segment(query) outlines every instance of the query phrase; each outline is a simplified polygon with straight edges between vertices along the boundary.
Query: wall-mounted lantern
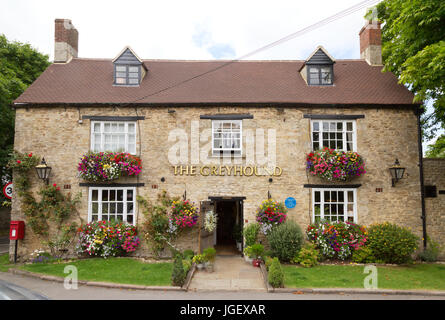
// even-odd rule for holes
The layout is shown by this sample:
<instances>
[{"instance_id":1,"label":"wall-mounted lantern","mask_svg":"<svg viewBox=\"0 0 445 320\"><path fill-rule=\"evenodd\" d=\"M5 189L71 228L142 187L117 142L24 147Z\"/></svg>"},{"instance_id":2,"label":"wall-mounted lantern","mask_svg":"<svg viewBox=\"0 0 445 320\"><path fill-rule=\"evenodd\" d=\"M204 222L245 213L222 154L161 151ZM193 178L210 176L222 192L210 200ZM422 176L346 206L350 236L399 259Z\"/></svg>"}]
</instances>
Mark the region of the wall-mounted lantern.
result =
<instances>
[{"instance_id":1,"label":"wall-mounted lantern","mask_svg":"<svg viewBox=\"0 0 445 320\"><path fill-rule=\"evenodd\" d=\"M40 179L44 180L46 184L49 184L49 178L52 168L48 166L44 158L42 158L42 160L40 164L35 167L37 174Z\"/></svg>"},{"instance_id":2,"label":"wall-mounted lantern","mask_svg":"<svg viewBox=\"0 0 445 320\"><path fill-rule=\"evenodd\" d=\"M405 171L405 168L400 166L398 159L396 159L394 165L389 168L392 179L392 187L394 187L396 182L401 179L402 179Z\"/></svg>"}]
</instances>

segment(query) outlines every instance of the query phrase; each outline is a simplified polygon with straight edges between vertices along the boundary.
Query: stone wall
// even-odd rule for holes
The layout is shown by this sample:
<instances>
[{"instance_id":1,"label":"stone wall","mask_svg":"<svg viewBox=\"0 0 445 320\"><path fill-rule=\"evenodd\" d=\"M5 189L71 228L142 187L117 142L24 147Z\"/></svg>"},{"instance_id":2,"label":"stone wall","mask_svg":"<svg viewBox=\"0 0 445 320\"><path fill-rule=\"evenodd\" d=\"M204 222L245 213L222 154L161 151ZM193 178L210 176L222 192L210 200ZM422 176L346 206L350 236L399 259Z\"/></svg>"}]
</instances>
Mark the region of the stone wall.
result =
<instances>
[{"instance_id":1,"label":"stone wall","mask_svg":"<svg viewBox=\"0 0 445 320\"><path fill-rule=\"evenodd\" d=\"M425 186L435 186L437 191L436 193L436 197L426 197L425 200L427 228L427 235L444 246L445 242L445 159L433 159L427 158L423 160L424 172L424 182ZM442 252L442 257L445 258L445 252Z\"/></svg>"},{"instance_id":2,"label":"stone wall","mask_svg":"<svg viewBox=\"0 0 445 320\"><path fill-rule=\"evenodd\" d=\"M409 227L418 235L422 235L416 116L412 110L381 108L298 108L250 107L176 107L174 113L169 113L166 107L115 108L109 107L85 108L63 107L18 109L16 115L15 149L24 152L31 152L44 157L52 168L50 183L56 183L61 186L70 184L71 188L62 192L82 193L82 201L79 210L83 218L87 220L88 187L79 187L81 180L76 177L79 158L90 149L90 120L83 120L82 124L77 123L80 115L121 116L145 116L145 120L138 121L138 142L137 151L142 159L143 171L138 177L123 179L119 182L143 182L146 186L137 188L137 193L154 201L161 190L167 190L171 196L182 196L186 189L188 198L196 203L207 200L209 196L244 197L244 222L249 223L255 220L256 210L262 200L267 199L268 190L274 199L282 201L291 196L297 200L297 206L289 211L289 216L305 228L311 219L311 188L305 188L303 184L327 183L308 176L305 169L306 154L311 150L310 133L310 119L304 118L303 114L357 114L365 116L357 120L357 151L366 161L366 174L349 182L362 185L357 189L358 223L368 225L377 222L388 221ZM211 128L211 120L200 119L200 115L221 114L252 114L254 119L243 119L243 135L261 129L265 129L265 149L267 154L267 129L276 129L276 165L283 169L281 176L273 176L273 182L269 182L269 176L230 176L174 175L173 164L169 163L168 153L175 141L168 141L169 131L180 128L186 131L190 142L192 120L199 124L200 132ZM406 170L405 177L392 188L389 169L397 157ZM40 245L27 229L27 237L20 246L21 254L28 253ZM190 234L180 242L182 246L195 249L199 246L197 234ZM209 163L193 163L193 158L197 155L189 150L188 160L179 164L186 165L219 165L219 158L211 158ZM19 199L13 198L13 219L23 219L19 206ZM137 222L141 222L143 218L142 210L138 210ZM199 143L201 148L208 146L209 141L205 139ZM33 190L41 183L33 176ZM246 158L242 157L237 165L245 165ZM250 146L244 143L244 151Z\"/></svg>"}]
</instances>

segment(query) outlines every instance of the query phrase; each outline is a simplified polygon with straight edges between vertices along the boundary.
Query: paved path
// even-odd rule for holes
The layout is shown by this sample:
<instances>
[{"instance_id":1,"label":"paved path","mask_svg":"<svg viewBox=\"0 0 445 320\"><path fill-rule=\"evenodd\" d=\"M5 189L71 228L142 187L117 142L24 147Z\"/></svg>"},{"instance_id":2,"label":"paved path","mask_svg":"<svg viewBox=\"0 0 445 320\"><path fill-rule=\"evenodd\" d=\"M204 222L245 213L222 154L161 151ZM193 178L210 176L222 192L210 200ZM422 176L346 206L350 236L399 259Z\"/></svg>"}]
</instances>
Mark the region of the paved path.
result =
<instances>
[{"instance_id":1,"label":"paved path","mask_svg":"<svg viewBox=\"0 0 445 320\"><path fill-rule=\"evenodd\" d=\"M254 267L239 256L216 255L214 267L214 272L208 272L204 270L196 271L190 285L189 290L193 291L210 290L226 290L235 291L239 290L248 291L266 291L260 268Z\"/></svg>"}]
</instances>

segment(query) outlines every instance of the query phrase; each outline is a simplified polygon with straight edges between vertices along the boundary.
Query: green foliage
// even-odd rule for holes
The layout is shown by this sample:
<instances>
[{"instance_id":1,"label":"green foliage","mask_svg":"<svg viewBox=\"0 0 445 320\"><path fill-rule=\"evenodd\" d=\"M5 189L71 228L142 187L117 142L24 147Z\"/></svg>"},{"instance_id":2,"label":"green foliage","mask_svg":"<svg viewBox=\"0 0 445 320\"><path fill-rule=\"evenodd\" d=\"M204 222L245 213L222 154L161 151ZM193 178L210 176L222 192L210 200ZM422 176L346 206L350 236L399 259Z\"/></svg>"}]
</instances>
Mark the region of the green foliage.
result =
<instances>
[{"instance_id":1,"label":"green foliage","mask_svg":"<svg viewBox=\"0 0 445 320\"><path fill-rule=\"evenodd\" d=\"M261 244L260 244L257 243L251 246L250 247L250 254L251 254L253 259L260 259L264 254L264 246Z\"/></svg>"},{"instance_id":2,"label":"green foliage","mask_svg":"<svg viewBox=\"0 0 445 320\"><path fill-rule=\"evenodd\" d=\"M203 254L198 254L193 257L192 262L196 264L201 264L207 261L206 258L207 257Z\"/></svg>"},{"instance_id":3,"label":"green foliage","mask_svg":"<svg viewBox=\"0 0 445 320\"><path fill-rule=\"evenodd\" d=\"M445 158L445 135L440 135L437 139L434 144L429 145L427 146L427 150L425 154L427 158Z\"/></svg>"},{"instance_id":4,"label":"green foliage","mask_svg":"<svg viewBox=\"0 0 445 320\"><path fill-rule=\"evenodd\" d=\"M172 202L177 198L170 198L166 191L164 191L160 194L158 194L157 204L154 205L149 201L140 196L137 196L137 201L143 208L143 212L145 216L145 220L142 225L142 230L145 239L150 246L151 246L154 253L158 258L168 243L176 237L176 233L170 230L168 211L172 204Z\"/></svg>"},{"instance_id":5,"label":"green foliage","mask_svg":"<svg viewBox=\"0 0 445 320\"><path fill-rule=\"evenodd\" d=\"M368 240L367 245L372 251L376 259L388 263L393 263L397 264L406 263L411 261L411 256L417 248L418 237L413 234L410 230L387 222L371 225L368 230Z\"/></svg>"},{"instance_id":6,"label":"green foliage","mask_svg":"<svg viewBox=\"0 0 445 320\"><path fill-rule=\"evenodd\" d=\"M295 263L299 264L304 267L312 267L319 264L318 263L318 262L320 258L320 253L316 248L314 244L310 243L306 243L296 255L293 260L292 262Z\"/></svg>"},{"instance_id":7,"label":"green foliage","mask_svg":"<svg viewBox=\"0 0 445 320\"><path fill-rule=\"evenodd\" d=\"M216 254L216 250L213 247L209 247L205 249L204 248L203 253L207 261L213 262L215 259Z\"/></svg>"},{"instance_id":8,"label":"green foliage","mask_svg":"<svg viewBox=\"0 0 445 320\"><path fill-rule=\"evenodd\" d=\"M192 259L195 254L193 250L189 249L188 249L184 251L183 254L184 259Z\"/></svg>"},{"instance_id":9,"label":"green foliage","mask_svg":"<svg viewBox=\"0 0 445 320\"><path fill-rule=\"evenodd\" d=\"M268 256L266 256L265 260L265 264L266 270L270 271L269 270L269 269L274 259L272 257Z\"/></svg>"},{"instance_id":10,"label":"green foliage","mask_svg":"<svg viewBox=\"0 0 445 320\"><path fill-rule=\"evenodd\" d=\"M181 255L177 254L175 258L173 267L172 276L172 285L175 286L181 286L184 284L186 277L186 273L184 269L183 261Z\"/></svg>"},{"instance_id":11,"label":"green foliage","mask_svg":"<svg viewBox=\"0 0 445 320\"><path fill-rule=\"evenodd\" d=\"M445 29L445 2L434 0L384 0L377 5L378 19L385 24L382 29L382 53L385 69L392 72L399 77L400 82L408 87L415 95L415 101L423 101L431 99L433 103L434 113L431 119L425 118L425 129L438 124L444 127L445 119L445 81L445 43L444 39Z\"/></svg>"},{"instance_id":12,"label":"green foliage","mask_svg":"<svg viewBox=\"0 0 445 320\"><path fill-rule=\"evenodd\" d=\"M12 169L5 167L10 158L9 154L13 151L14 137L14 130L15 112L10 106L13 101L49 66L48 56L41 54L29 45L13 41L8 41L6 37L0 34L0 132L0 177L4 177L10 181L12 177ZM0 194L0 202L6 200L1 192Z\"/></svg>"},{"instance_id":13,"label":"green foliage","mask_svg":"<svg viewBox=\"0 0 445 320\"><path fill-rule=\"evenodd\" d=\"M280 262L278 258L273 258L273 260L269 268L268 275L268 281L271 286L275 288L280 288L284 286L284 273L281 267L281 266Z\"/></svg>"},{"instance_id":14,"label":"green foliage","mask_svg":"<svg viewBox=\"0 0 445 320\"><path fill-rule=\"evenodd\" d=\"M427 262L436 262L438 259L438 257L441 252L443 248L443 247L439 245L440 244L429 237L427 237L427 248L420 252L418 256L420 260Z\"/></svg>"},{"instance_id":15,"label":"green foliage","mask_svg":"<svg viewBox=\"0 0 445 320\"><path fill-rule=\"evenodd\" d=\"M352 259L353 262L358 263L370 263L377 262L375 257L371 248L367 246L362 246L353 252Z\"/></svg>"},{"instance_id":16,"label":"green foliage","mask_svg":"<svg viewBox=\"0 0 445 320\"><path fill-rule=\"evenodd\" d=\"M289 262L294 258L296 253L300 250L303 242L303 235L300 226L294 221L289 220L271 229L271 230L267 235L267 239L271 248L273 256L278 257L280 261L285 262Z\"/></svg>"},{"instance_id":17,"label":"green foliage","mask_svg":"<svg viewBox=\"0 0 445 320\"><path fill-rule=\"evenodd\" d=\"M187 275L191 268L192 264L191 259L184 259L183 262L183 266L185 274Z\"/></svg>"},{"instance_id":18,"label":"green foliage","mask_svg":"<svg viewBox=\"0 0 445 320\"><path fill-rule=\"evenodd\" d=\"M257 223L251 223L246 226L245 226L243 231L243 235L245 239L245 246L247 247L252 245L256 243L257 241L258 234L260 229L260 225Z\"/></svg>"}]
</instances>

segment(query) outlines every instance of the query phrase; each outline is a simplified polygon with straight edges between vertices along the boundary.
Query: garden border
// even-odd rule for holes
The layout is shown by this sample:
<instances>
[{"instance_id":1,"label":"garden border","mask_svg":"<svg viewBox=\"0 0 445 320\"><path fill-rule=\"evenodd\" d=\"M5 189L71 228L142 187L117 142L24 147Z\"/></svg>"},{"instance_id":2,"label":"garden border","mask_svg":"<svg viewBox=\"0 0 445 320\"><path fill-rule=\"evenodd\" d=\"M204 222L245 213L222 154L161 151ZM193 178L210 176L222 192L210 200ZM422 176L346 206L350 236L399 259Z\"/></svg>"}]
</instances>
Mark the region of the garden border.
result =
<instances>
[{"instance_id":1,"label":"garden border","mask_svg":"<svg viewBox=\"0 0 445 320\"><path fill-rule=\"evenodd\" d=\"M423 290L411 290L389 289L377 289L343 288L273 288L268 282L268 273L264 264L265 263L261 263L260 266L263 277L266 287L268 293L284 293L307 294L375 294L398 295L413 295L436 296L445 296L445 291Z\"/></svg>"}]
</instances>

